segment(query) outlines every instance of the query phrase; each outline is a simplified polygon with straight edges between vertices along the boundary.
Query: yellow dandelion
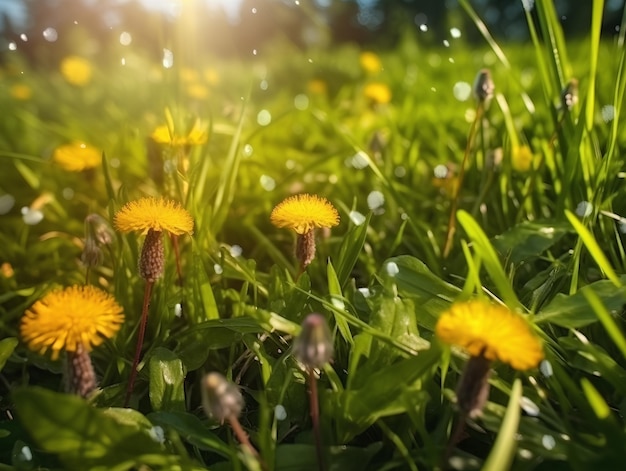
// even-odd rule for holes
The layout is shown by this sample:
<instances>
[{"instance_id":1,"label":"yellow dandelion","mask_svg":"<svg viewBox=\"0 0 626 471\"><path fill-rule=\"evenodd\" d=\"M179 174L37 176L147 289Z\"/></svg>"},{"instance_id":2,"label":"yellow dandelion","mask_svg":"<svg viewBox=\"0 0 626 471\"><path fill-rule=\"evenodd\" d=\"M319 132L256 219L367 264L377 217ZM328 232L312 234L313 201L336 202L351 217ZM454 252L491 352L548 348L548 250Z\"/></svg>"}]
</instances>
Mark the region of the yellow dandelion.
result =
<instances>
[{"instance_id":1,"label":"yellow dandelion","mask_svg":"<svg viewBox=\"0 0 626 471\"><path fill-rule=\"evenodd\" d=\"M532 167L534 156L529 146L525 145L515 146L512 151L512 158L511 163L514 170L521 173L529 171Z\"/></svg>"},{"instance_id":2,"label":"yellow dandelion","mask_svg":"<svg viewBox=\"0 0 626 471\"><path fill-rule=\"evenodd\" d=\"M53 154L53 161L58 164L67 171L79 172L88 169L94 168L100 165L102 160L102 152L98 149L82 142L76 142L71 144L62 145L56 148Z\"/></svg>"},{"instance_id":3,"label":"yellow dandelion","mask_svg":"<svg viewBox=\"0 0 626 471\"><path fill-rule=\"evenodd\" d=\"M68 56L63 59L60 65L60 69L61 73L67 82L76 86L83 86L89 83L92 77L92 64L87 60L78 56Z\"/></svg>"},{"instance_id":4,"label":"yellow dandelion","mask_svg":"<svg viewBox=\"0 0 626 471\"><path fill-rule=\"evenodd\" d=\"M169 145L173 147L180 147L197 145L201 145L207 142L208 136L206 125L201 120L197 119L194 123L192 127L186 135L177 134L168 124L158 126L151 135L152 138L156 143Z\"/></svg>"},{"instance_id":5,"label":"yellow dandelion","mask_svg":"<svg viewBox=\"0 0 626 471\"><path fill-rule=\"evenodd\" d=\"M204 78L208 84L212 85L216 85L220 82L220 78L219 74L216 69L210 68L206 68L203 73Z\"/></svg>"},{"instance_id":6,"label":"yellow dandelion","mask_svg":"<svg viewBox=\"0 0 626 471\"><path fill-rule=\"evenodd\" d=\"M327 228L335 226L339 223L339 214L333 205L325 198L314 195L306 194L298 194L290 197L281 202L274 208L270 216L271 222L276 226L281 228L286 227L293 229L297 234L305 234L316 228L326 227Z\"/></svg>"},{"instance_id":7,"label":"yellow dandelion","mask_svg":"<svg viewBox=\"0 0 626 471\"><path fill-rule=\"evenodd\" d=\"M28 85L22 84L14 84L10 89L10 94L14 99L24 101L30 99L32 96L32 89Z\"/></svg>"},{"instance_id":8,"label":"yellow dandelion","mask_svg":"<svg viewBox=\"0 0 626 471\"><path fill-rule=\"evenodd\" d=\"M187 86L186 91L188 96L195 99L202 100L207 98L209 94L208 88L204 85L200 83L192 83Z\"/></svg>"},{"instance_id":9,"label":"yellow dandelion","mask_svg":"<svg viewBox=\"0 0 626 471\"><path fill-rule=\"evenodd\" d=\"M106 339L113 337L120 327L124 320L123 311L114 298L105 292L90 285L81 286L77 285L53 291L39 300L25 312L20 325L20 335L29 348L42 354L49 350L52 350L52 359L57 359L61 350L65 350L73 353L82 349L88 352L95 346L99 345Z\"/></svg>"},{"instance_id":10,"label":"yellow dandelion","mask_svg":"<svg viewBox=\"0 0 626 471\"><path fill-rule=\"evenodd\" d=\"M307 87L308 91L312 94L317 95L326 95L328 87L326 81L319 79L313 79L308 82Z\"/></svg>"},{"instance_id":11,"label":"yellow dandelion","mask_svg":"<svg viewBox=\"0 0 626 471\"><path fill-rule=\"evenodd\" d=\"M177 235L187 233L191 234L193 230L193 218L179 203L161 198L146 197L138 200L127 203L124 207L117 212L114 218L114 224L117 230L121 232L127 232L136 231L146 235L150 229L157 232L165 231Z\"/></svg>"},{"instance_id":12,"label":"yellow dandelion","mask_svg":"<svg viewBox=\"0 0 626 471\"><path fill-rule=\"evenodd\" d=\"M493 304L483 300L471 300L454 304L440 316L436 326L436 335L444 342L462 347L473 357L483 357L488 360L498 360L509 364L517 370L526 370L537 366L543 358L543 353L540 341L532 332L529 323L521 316L502 306Z\"/></svg>"},{"instance_id":13,"label":"yellow dandelion","mask_svg":"<svg viewBox=\"0 0 626 471\"><path fill-rule=\"evenodd\" d=\"M373 82L366 85L363 91L364 96L369 99L376 103L385 104L390 102L392 96L391 91L387 85L381 82Z\"/></svg>"},{"instance_id":14,"label":"yellow dandelion","mask_svg":"<svg viewBox=\"0 0 626 471\"><path fill-rule=\"evenodd\" d=\"M369 51L365 51L360 54L359 59L360 64L363 69L368 73L373 73L380 72L382 68L382 64L380 58L376 53Z\"/></svg>"},{"instance_id":15,"label":"yellow dandelion","mask_svg":"<svg viewBox=\"0 0 626 471\"><path fill-rule=\"evenodd\" d=\"M194 82L198 80L198 72L194 69L186 67L180 70L180 77L182 81L187 82Z\"/></svg>"}]
</instances>

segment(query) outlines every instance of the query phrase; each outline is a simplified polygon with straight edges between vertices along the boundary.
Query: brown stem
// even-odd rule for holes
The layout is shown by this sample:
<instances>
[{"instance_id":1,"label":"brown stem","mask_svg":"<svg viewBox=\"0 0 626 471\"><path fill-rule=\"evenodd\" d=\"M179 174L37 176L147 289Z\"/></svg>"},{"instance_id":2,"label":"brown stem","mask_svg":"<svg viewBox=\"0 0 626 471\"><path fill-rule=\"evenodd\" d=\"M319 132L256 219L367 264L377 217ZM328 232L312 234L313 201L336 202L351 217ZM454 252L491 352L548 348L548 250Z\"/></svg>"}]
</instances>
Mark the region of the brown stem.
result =
<instances>
[{"instance_id":1,"label":"brown stem","mask_svg":"<svg viewBox=\"0 0 626 471\"><path fill-rule=\"evenodd\" d=\"M228 420L233 431L235 435L241 444L247 448L250 453L254 456L258 458L259 456L257 451L251 443L247 434L244 430L235 414L228 416Z\"/></svg>"},{"instance_id":2,"label":"brown stem","mask_svg":"<svg viewBox=\"0 0 626 471\"><path fill-rule=\"evenodd\" d=\"M150 281L146 281L142 310L136 347L131 371L124 401L124 407L128 407L129 402L133 391L137 373L137 369L141 354L146 327L151 294L154 282Z\"/></svg>"},{"instance_id":3,"label":"brown stem","mask_svg":"<svg viewBox=\"0 0 626 471\"><path fill-rule=\"evenodd\" d=\"M443 258L447 258L452 248L456 226L456 214L465 171L466 164L473 144L477 124L482 116L484 107L480 102L477 106L475 118L471 126L469 135L465 150L464 155L457 182L454 189L454 195L452 200L446 237L446 239L443 251Z\"/></svg>"},{"instance_id":4,"label":"brown stem","mask_svg":"<svg viewBox=\"0 0 626 471\"><path fill-rule=\"evenodd\" d=\"M312 421L317 456L318 466L319 471L326 471L326 466L322 446L322 441L319 420L319 403L317 387L317 378L313 369L309 368L308 367L309 385L310 414Z\"/></svg>"}]
</instances>

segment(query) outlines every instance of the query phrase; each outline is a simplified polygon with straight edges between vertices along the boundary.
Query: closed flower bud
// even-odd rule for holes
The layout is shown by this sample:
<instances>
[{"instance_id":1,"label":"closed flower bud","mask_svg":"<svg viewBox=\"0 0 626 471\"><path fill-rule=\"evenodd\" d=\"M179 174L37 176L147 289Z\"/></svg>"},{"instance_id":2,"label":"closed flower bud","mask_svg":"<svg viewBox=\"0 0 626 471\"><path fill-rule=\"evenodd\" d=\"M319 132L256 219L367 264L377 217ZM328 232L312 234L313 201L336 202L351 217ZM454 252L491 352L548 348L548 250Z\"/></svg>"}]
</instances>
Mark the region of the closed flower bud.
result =
<instances>
[{"instance_id":1,"label":"closed flower bud","mask_svg":"<svg viewBox=\"0 0 626 471\"><path fill-rule=\"evenodd\" d=\"M139 271L141 276L145 281L154 283L157 279L161 277L164 271L164 247L160 231L155 231L150 229L144 241L139 262Z\"/></svg>"},{"instance_id":2,"label":"closed flower bud","mask_svg":"<svg viewBox=\"0 0 626 471\"><path fill-rule=\"evenodd\" d=\"M473 92L476 99L480 104L487 105L493 96L495 87L490 71L487 69L480 70L475 79L473 87Z\"/></svg>"},{"instance_id":3,"label":"closed flower bud","mask_svg":"<svg viewBox=\"0 0 626 471\"><path fill-rule=\"evenodd\" d=\"M578 80L574 78L571 78L564 88L561 93L561 109L569 111L573 108L578 101Z\"/></svg>"},{"instance_id":4,"label":"closed flower bud","mask_svg":"<svg viewBox=\"0 0 626 471\"><path fill-rule=\"evenodd\" d=\"M215 372L206 374L202 381L202 404L204 411L208 417L222 423L229 419L238 417L243 409L244 401L238 386L226 379L222 374Z\"/></svg>"},{"instance_id":5,"label":"closed flower bud","mask_svg":"<svg viewBox=\"0 0 626 471\"><path fill-rule=\"evenodd\" d=\"M334 353L332 335L325 318L321 314L315 313L310 313L304 320L302 324L302 329L293 346L293 353L295 358L301 363L308 368L321 368L327 363L331 361Z\"/></svg>"}]
</instances>

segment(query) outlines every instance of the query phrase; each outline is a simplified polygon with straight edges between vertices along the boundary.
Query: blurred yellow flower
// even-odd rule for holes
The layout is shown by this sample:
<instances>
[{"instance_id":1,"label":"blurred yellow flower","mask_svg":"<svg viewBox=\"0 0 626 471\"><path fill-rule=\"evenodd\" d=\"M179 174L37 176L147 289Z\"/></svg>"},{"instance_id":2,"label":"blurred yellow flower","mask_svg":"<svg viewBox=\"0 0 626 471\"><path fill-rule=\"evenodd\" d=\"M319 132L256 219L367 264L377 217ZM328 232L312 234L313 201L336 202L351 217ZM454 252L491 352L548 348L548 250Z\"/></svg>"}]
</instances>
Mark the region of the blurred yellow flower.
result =
<instances>
[{"instance_id":1,"label":"blurred yellow flower","mask_svg":"<svg viewBox=\"0 0 626 471\"><path fill-rule=\"evenodd\" d=\"M313 79L308 82L307 87L308 91L313 94L319 95L323 95L327 93L327 85L325 81L320 79Z\"/></svg>"},{"instance_id":2,"label":"blurred yellow flower","mask_svg":"<svg viewBox=\"0 0 626 471\"><path fill-rule=\"evenodd\" d=\"M92 347L101 344L105 339L113 337L120 327L124 320L123 310L111 295L91 285L75 286L53 291L47 294L25 312L20 325L20 335L30 349L43 354L48 350L52 350L52 359L57 359L61 350L76 352L81 348L85 351L91 351Z\"/></svg>"},{"instance_id":3,"label":"blurred yellow flower","mask_svg":"<svg viewBox=\"0 0 626 471\"><path fill-rule=\"evenodd\" d=\"M18 100L29 100L32 96L32 89L28 85L22 84L13 84L10 89L10 93L12 97Z\"/></svg>"},{"instance_id":4,"label":"blurred yellow flower","mask_svg":"<svg viewBox=\"0 0 626 471\"><path fill-rule=\"evenodd\" d=\"M12 278L14 275L14 270L11 264L7 262L5 262L0 265L0 273L3 277L8 278Z\"/></svg>"},{"instance_id":5,"label":"blurred yellow flower","mask_svg":"<svg viewBox=\"0 0 626 471\"><path fill-rule=\"evenodd\" d=\"M198 80L198 72L194 69L186 67L180 70L180 77L182 81L187 82L194 82Z\"/></svg>"},{"instance_id":6,"label":"blurred yellow flower","mask_svg":"<svg viewBox=\"0 0 626 471\"><path fill-rule=\"evenodd\" d=\"M513 147L512 152L512 167L515 171L520 172L526 172L531 170L534 159L534 156L529 146L525 145L519 145Z\"/></svg>"},{"instance_id":7,"label":"blurred yellow flower","mask_svg":"<svg viewBox=\"0 0 626 471\"><path fill-rule=\"evenodd\" d=\"M121 232L127 232L136 231L146 235L150 229L157 232L166 231L173 234L178 235L185 233L192 233L194 224L192 216L179 203L161 198L145 197L128 203L116 213L114 220L114 224L117 230Z\"/></svg>"},{"instance_id":8,"label":"blurred yellow flower","mask_svg":"<svg viewBox=\"0 0 626 471\"><path fill-rule=\"evenodd\" d=\"M314 195L306 194L300 194L289 197L277 205L271 213L270 217L271 223L280 228L285 227L291 228L298 234L305 234L316 228L326 227L327 228L335 226L339 223L339 214L333 205L325 198Z\"/></svg>"},{"instance_id":9,"label":"blurred yellow flower","mask_svg":"<svg viewBox=\"0 0 626 471\"><path fill-rule=\"evenodd\" d=\"M56 148L53 154L53 161L58 164L67 171L79 172L87 169L94 168L100 165L102 160L102 152L98 149L82 142L76 142L71 144L62 145Z\"/></svg>"},{"instance_id":10,"label":"blurred yellow flower","mask_svg":"<svg viewBox=\"0 0 626 471\"><path fill-rule=\"evenodd\" d=\"M60 69L61 73L67 82L76 86L83 86L89 83L92 77L92 64L87 60L78 56L68 56L63 59L60 65Z\"/></svg>"},{"instance_id":11,"label":"blurred yellow flower","mask_svg":"<svg viewBox=\"0 0 626 471\"><path fill-rule=\"evenodd\" d=\"M360 64L363 69L368 73L374 74L372 73L380 72L382 68L382 64L378 55L369 51L365 51L360 54L359 59Z\"/></svg>"},{"instance_id":12,"label":"blurred yellow flower","mask_svg":"<svg viewBox=\"0 0 626 471\"><path fill-rule=\"evenodd\" d=\"M200 83L192 83L187 86L186 91L189 97L196 99L202 100L207 98L209 94L208 88L204 85Z\"/></svg>"},{"instance_id":13,"label":"blurred yellow flower","mask_svg":"<svg viewBox=\"0 0 626 471\"><path fill-rule=\"evenodd\" d=\"M206 126L201 120L197 119L194 123L190 131L185 135L176 134L170 126L166 124L158 126L151 135L152 139L159 144L166 144L175 147L180 147L196 145L201 145L207 142L208 136Z\"/></svg>"},{"instance_id":14,"label":"blurred yellow flower","mask_svg":"<svg viewBox=\"0 0 626 471\"><path fill-rule=\"evenodd\" d=\"M212 85L216 85L220 82L220 78L218 73L215 69L211 68L206 68L203 73L204 77L204 78L208 84Z\"/></svg>"},{"instance_id":15,"label":"blurred yellow flower","mask_svg":"<svg viewBox=\"0 0 626 471\"><path fill-rule=\"evenodd\" d=\"M437 337L446 343L462 347L473 357L482 357L488 360L498 360L511 365L515 370L526 370L537 366L544 357L541 344L538 338L534 335L528 322L521 316L500 305L496 305L484 300L477 299L468 301L455 303L439 317L435 330Z\"/></svg>"},{"instance_id":16,"label":"blurred yellow flower","mask_svg":"<svg viewBox=\"0 0 626 471\"><path fill-rule=\"evenodd\" d=\"M376 103L383 104L389 103L391 100L391 91L387 85L381 82L373 82L366 85L363 92L365 96L371 100Z\"/></svg>"}]
</instances>

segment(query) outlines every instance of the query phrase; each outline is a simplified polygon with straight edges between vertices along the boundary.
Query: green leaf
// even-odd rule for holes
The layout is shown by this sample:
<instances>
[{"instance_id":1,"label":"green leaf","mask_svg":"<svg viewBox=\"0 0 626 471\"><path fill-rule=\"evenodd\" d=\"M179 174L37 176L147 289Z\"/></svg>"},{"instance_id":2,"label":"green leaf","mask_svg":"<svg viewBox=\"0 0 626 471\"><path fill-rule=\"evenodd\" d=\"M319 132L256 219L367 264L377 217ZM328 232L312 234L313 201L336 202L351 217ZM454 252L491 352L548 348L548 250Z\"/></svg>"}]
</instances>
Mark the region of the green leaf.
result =
<instances>
[{"instance_id":1,"label":"green leaf","mask_svg":"<svg viewBox=\"0 0 626 471\"><path fill-rule=\"evenodd\" d=\"M0 340L0 371L5 367L6 362L13 352L15 348L18 344L18 339L14 337L11 337Z\"/></svg>"},{"instance_id":2,"label":"green leaf","mask_svg":"<svg viewBox=\"0 0 626 471\"><path fill-rule=\"evenodd\" d=\"M494 248L510 262L515 264L533 259L538 257L563 237L567 233L571 231L571 227L566 222L546 221L524 221L502 234L495 237L492 241Z\"/></svg>"},{"instance_id":3,"label":"green leaf","mask_svg":"<svg viewBox=\"0 0 626 471\"><path fill-rule=\"evenodd\" d=\"M593 290L584 290L583 294L591 306L610 337L621 352L623 357L626 358L626 340L619 327L605 306L595 293Z\"/></svg>"},{"instance_id":4,"label":"green leaf","mask_svg":"<svg viewBox=\"0 0 626 471\"><path fill-rule=\"evenodd\" d=\"M16 388L12 397L22 426L29 432L35 442L46 451L57 454L64 463L67 469L80 471L91 469L123 470L141 466L166 467L180 464L182 458L167 454L163 446L151 438L149 434L133 425L121 422L88 404L85 400L75 396L53 392L39 387Z\"/></svg>"},{"instance_id":5,"label":"green leaf","mask_svg":"<svg viewBox=\"0 0 626 471\"><path fill-rule=\"evenodd\" d=\"M340 283L337 275L333 267L331 260L329 258L327 265L327 272L328 286L331 302L337 309L345 309L345 305ZM348 322L346 321L345 317L338 315L334 310L333 312L335 321L340 333L346 342L352 345L354 343Z\"/></svg>"},{"instance_id":6,"label":"green leaf","mask_svg":"<svg viewBox=\"0 0 626 471\"><path fill-rule=\"evenodd\" d=\"M414 300L417 307L417 323L433 331L440 313L448 308L451 304L461 293L460 289L446 282L432 273L424 263L418 259L410 256L403 255L391 258L383 262L383 270L378 274L384 286L396 285L398 294L402 297L408 297Z\"/></svg>"},{"instance_id":7,"label":"green leaf","mask_svg":"<svg viewBox=\"0 0 626 471\"><path fill-rule=\"evenodd\" d=\"M608 405L602 396L587 378L582 378L581 383L582 389L589 403L597 418L601 419L605 419L609 417L611 412Z\"/></svg>"},{"instance_id":8,"label":"green leaf","mask_svg":"<svg viewBox=\"0 0 626 471\"><path fill-rule=\"evenodd\" d=\"M510 469L517 446L516 434L518 429L520 418L520 401L522 394L522 386L521 381L518 377L513 384L506 412L498 435L490 453L482 468L483 471L498 471Z\"/></svg>"},{"instance_id":9,"label":"green leaf","mask_svg":"<svg viewBox=\"0 0 626 471\"><path fill-rule=\"evenodd\" d=\"M330 456L329 461L331 470L347 470L366 469L373 458L382 448L382 442L375 442L364 448L349 446L335 446L327 448L326 451ZM318 469L315 447L314 445L296 443L294 444L282 444L276 448L276 471L309 471L313 469Z\"/></svg>"},{"instance_id":10,"label":"green leaf","mask_svg":"<svg viewBox=\"0 0 626 471\"><path fill-rule=\"evenodd\" d=\"M156 412L148 414L148 418L153 424L158 425L166 429L170 429L174 430L186 441L190 444L202 450L211 451L215 452L227 458L234 458L234 451L216 435L205 425L201 422L199 418L187 412L172 412Z\"/></svg>"},{"instance_id":11,"label":"green leaf","mask_svg":"<svg viewBox=\"0 0 626 471\"><path fill-rule=\"evenodd\" d=\"M343 238L339 251L339 255L337 260L337 276L340 286L345 287L346 284L362 250L365 241L372 213L369 213L363 223L349 230Z\"/></svg>"},{"instance_id":12,"label":"green leaf","mask_svg":"<svg viewBox=\"0 0 626 471\"><path fill-rule=\"evenodd\" d=\"M579 328L598 321L597 314L591 309L585 295L585 291L592 291L602 302L608 311L613 315L621 313L626 302L626 289L623 284L626 280L626 276L622 276L620 280L621 287L616 288L613 282L606 280L600 280L582 288L573 295L557 294L551 302L533 318L537 324L548 322L568 328Z\"/></svg>"},{"instance_id":13,"label":"green leaf","mask_svg":"<svg viewBox=\"0 0 626 471\"><path fill-rule=\"evenodd\" d=\"M149 390L149 394L151 405L154 410L178 410L182 411L185 409L184 398L184 381L185 375L182 361L172 352L164 348L159 347L155 349L150 357L149 364L149 373L150 377Z\"/></svg>"}]
</instances>

